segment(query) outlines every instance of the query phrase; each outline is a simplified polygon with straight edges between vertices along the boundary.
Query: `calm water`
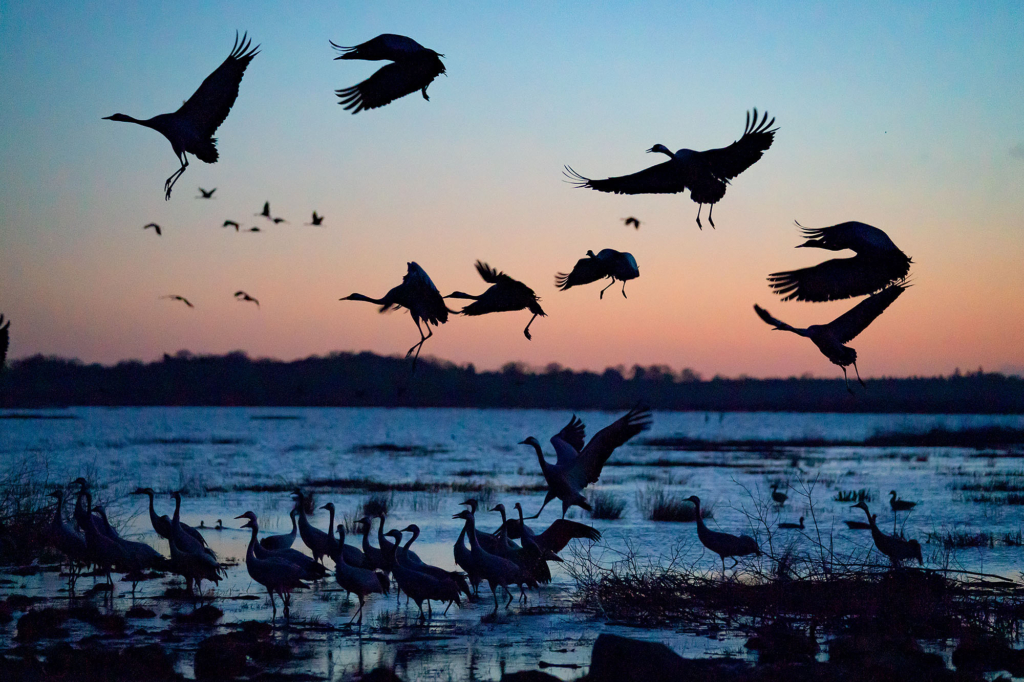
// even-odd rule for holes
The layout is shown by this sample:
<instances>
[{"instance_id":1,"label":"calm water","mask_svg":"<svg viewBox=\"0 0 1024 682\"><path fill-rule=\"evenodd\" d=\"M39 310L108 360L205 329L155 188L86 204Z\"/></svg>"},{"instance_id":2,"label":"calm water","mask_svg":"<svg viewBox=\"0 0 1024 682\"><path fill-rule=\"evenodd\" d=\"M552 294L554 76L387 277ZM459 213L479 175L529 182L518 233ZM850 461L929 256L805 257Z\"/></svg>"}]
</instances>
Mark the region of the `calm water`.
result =
<instances>
[{"instance_id":1,"label":"calm water","mask_svg":"<svg viewBox=\"0 0 1024 682\"><path fill-rule=\"evenodd\" d=\"M258 514L264 532L290 530L288 493L252 493L253 487L288 485L323 479L367 479L380 482L487 483L492 504L522 502L529 514L539 508L544 493L511 494L504 487L539 484L543 481L532 448L516 444L531 434L544 443L569 420L570 411L351 409L86 408L55 412L72 420L0 420L0 462L8 466L28 464L47 482L66 482L82 474L93 481L124 534L135 535L166 554L166 543L153 533L142 499L125 494L138 485L165 491L184 487L183 520L195 526L223 521L228 530L204 533L222 558L243 558L248 535L233 518L250 508ZM813 504L820 529L832 535L838 552L870 551L870 534L846 529L843 519L863 520L862 513L832 499L838 490L866 489L883 528L894 524L886 495L892 487L919 506L896 519L905 534L922 542L926 564L937 567L948 561L939 542L925 543L930 534L958 531L993 533L996 547L959 550L953 558L955 567L1019 578L1024 548L1007 546L1000 538L1024 527L1024 506L976 502L976 496L1001 494L962 490L964 485L1001 481L1024 488L1024 451L905 447L830 447L686 452L631 444L617 450L597 487L627 503L622 520L592 522L576 510L576 519L591 523L605 535L595 552L610 562L628 542L653 558L681 547L685 560L713 569L719 559L702 551L694 525L645 521L637 506L645 493L696 494L715 509L711 527L755 534L765 542L765 528L752 527L748 514L768 497L771 483L780 483L790 497L783 510L770 513L770 522L798 520ZM572 585L567 573L555 567L555 581L531 598L531 612L515 607L497 622L484 622L488 602L453 609L427 626L417 623L415 607L396 607L394 597L369 600L361 636L342 627L355 611L331 580L293 599L292 622L327 626L279 635L299 638L309 657L291 667L338 679L384 662L417 679L496 679L502 672L536 667L539 662L586 665L592 640L604 630L662 640L684 655L745 655L743 634L711 635L686 629L645 631L620 628L568 609ZM656 413L650 437L683 436L711 441L816 439L856 441L879 432L919 432L996 425L1024 428L1024 417L987 416ZM415 522L424 530L414 549L427 561L453 569L451 548L462 524L450 518L465 494L411 492L392 495L389 528ZM368 495L363 489L335 486L316 489L317 505L333 500L340 513L352 516ZM221 599L225 622L271 618L268 600ZM188 604L159 599L171 580L142 583L135 600L165 614L189 610ZM14 579L0 591L55 596L61 585L56 574ZM240 563L215 590L219 598L261 594ZM589 436L620 415L582 412ZM800 531L774 530L773 543L810 546ZM554 502L532 526L540 531L561 513ZM113 606L122 611L133 602L121 584ZM479 513L480 526L491 529L499 524L498 514ZM158 513L172 513L172 500L157 498ZM573 678L583 671L554 668L548 671ZM326 529L326 512L318 511L311 521ZM152 633L164 625L161 621L139 623ZM0 638L13 637L13 626L2 626ZM182 657L181 671L190 673L188 657Z\"/></svg>"}]
</instances>

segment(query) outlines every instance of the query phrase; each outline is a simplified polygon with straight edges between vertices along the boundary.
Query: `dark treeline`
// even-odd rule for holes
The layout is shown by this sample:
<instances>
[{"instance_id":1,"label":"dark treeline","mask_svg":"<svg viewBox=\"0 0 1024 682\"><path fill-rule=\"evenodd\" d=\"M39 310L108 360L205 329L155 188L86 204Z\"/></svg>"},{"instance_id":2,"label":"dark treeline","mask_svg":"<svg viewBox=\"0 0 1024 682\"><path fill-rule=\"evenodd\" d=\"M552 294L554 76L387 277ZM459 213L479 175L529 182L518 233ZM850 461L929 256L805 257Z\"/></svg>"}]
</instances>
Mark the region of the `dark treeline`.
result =
<instances>
[{"instance_id":1,"label":"dark treeline","mask_svg":"<svg viewBox=\"0 0 1024 682\"><path fill-rule=\"evenodd\" d=\"M691 370L674 372L666 366L610 368L601 373L576 372L554 365L535 371L520 363L510 363L498 371L477 372L472 365L460 366L433 359L422 361L412 376L409 361L367 353L342 353L287 362L266 359L252 360L240 351L221 356L197 356L184 351L156 362L127 361L111 366L37 356L14 362L0 378L0 407L21 408L85 405L106 406L368 406L622 409L642 400L657 410L962 413L1024 413L1024 378L989 373L955 374L949 377L872 379L852 397L845 389L842 379L794 378L784 379L716 378L705 380Z\"/></svg>"}]
</instances>

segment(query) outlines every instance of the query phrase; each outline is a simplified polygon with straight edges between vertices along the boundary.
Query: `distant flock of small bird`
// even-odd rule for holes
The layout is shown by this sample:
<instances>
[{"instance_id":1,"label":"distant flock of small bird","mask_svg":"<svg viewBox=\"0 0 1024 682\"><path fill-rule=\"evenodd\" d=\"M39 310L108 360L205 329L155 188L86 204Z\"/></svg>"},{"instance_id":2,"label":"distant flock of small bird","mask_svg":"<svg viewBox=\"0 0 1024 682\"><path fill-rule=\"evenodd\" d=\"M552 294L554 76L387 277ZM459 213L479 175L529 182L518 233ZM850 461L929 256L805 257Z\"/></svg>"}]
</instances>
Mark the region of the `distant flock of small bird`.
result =
<instances>
[{"instance_id":1,"label":"distant flock of small bird","mask_svg":"<svg viewBox=\"0 0 1024 682\"><path fill-rule=\"evenodd\" d=\"M756 314L771 326L809 338L830 361L842 369L848 390L852 393L846 368L852 364L861 383L855 350L845 345L859 334L906 289L910 260L881 230L862 223L848 222L829 227L803 230L808 240L799 246L856 252L853 258L831 260L814 267L769 275L770 288L786 300L827 301L865 295L869 297L831 323L800 328L783 323L755 304ZM691 200L698 204L696 223L702 229L701 209L708 204L707 221L713 228L712 207L724 197L728 184L761 158L772 145L777 130L766 112L759 116L756 108L748 114L742 137L726 147L702 151L680 149L674 152L658 143L646 151L668 155L668 160L632 174L593 180L565 165L564 173L575 186L616 194L675 194L689 190ZM457 291L443 298L424 269L410 261L403 282L379 299L356 293L341 299L373 302L384 310L407 308L421 336L406 356L415 352L414 366L424 342L432 336L431 328L447 322L449 313L476 316L496 312L526 310L532 314L523 334L531 340L530 325L544 313L534 289L478 260L477 271L490 287L479 296ZM188 166L187 153L207 163L216 163L218 156L213 135L233 106L246 68L259 51L244 34L240 40L237 35L230 55L177 111L142 120L118 113L106 119L138 124L158 131L168 139L182 166L165 181L165 198L169 200L174 184ZM428 101L427 87L446 70L440 54L403 35L384 34L351 48L329 42L340 53L335 60L389 61L365 81L336 91L340 106L354 114L378 108L417 91ZM624 283L640 276L634 255L605 248L578 261L570 273L557 275L556 285L562 290L604 279ZM472 299L461 311L448 310L442 298ZM287 221L271 215L268 201L259 215L277 224ZM641 221L634 215L622 219L625 225L640 229ZM200 189L200 199L211 199L216 189ZM311 225L321 225L324 217L313 212ZM238 221L226 220L223 226L241 229ZM146 225L160 235L160 225ZM248 294L238 300L256 302ZM185 301L184 297L173 295L166 298Z\"/></svg>"}]
</instances>

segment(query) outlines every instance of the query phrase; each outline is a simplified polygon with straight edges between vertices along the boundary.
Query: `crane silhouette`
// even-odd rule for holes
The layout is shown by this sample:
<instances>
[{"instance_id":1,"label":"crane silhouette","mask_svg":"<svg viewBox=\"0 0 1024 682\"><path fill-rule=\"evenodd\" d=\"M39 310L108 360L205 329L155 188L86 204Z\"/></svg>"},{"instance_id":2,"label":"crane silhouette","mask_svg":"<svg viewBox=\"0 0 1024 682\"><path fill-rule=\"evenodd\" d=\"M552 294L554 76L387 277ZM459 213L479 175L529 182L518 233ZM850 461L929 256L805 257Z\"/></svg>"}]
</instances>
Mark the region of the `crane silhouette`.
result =
<instances>
[{"instance_id":1,"label":"crane silhouette","mask_svg":"<svg viewBox=\"0 0 1024 682\"><path fill-rule=\"evenodd\" d=\"M158 297L162 299L167 299L180 301L186 304L190 308L194 308L194 305L188 300L184 297L179 295L167 295Z\"/></svg>"},{"instance_id":2,"label":"crane silhouette","mask_svg":"<svg viewBox=\"0 0 1024 682\"><path fill-rule=\"evenodd\" d=\"M852 364L857 372L857 377L862 386L866 385L859 376L856 351L845 344L851 341L865 329L894 301L901 295L909 285L903 284L894 284L860 302L853 308L831 322L823 325L812 325L805 329L795 328L773 317L765 310L755 304L754 308L759 317L777 330L785 330L810 339L831 362L841 367L848 391L852 394L847 375L846 367Z\"/></svg>"},{"instance_id":3,"label":"crane silhouette","mask_svg":"<svg viewBox=\"0 0 1024 682\"><path fill-rule=\"evenodd\" d=\"M584 447L585 433L585 424L574 415L566 426L550 440L556 452L557 460L555 464L547 463L538 440L532 436L519 443L534 447L544 476L549 488L542 506L534 516L528 518L537 518L548 503L556 497L562 501L563 518L570 507L575 505L590 511L591 507L581 493L586 486L597 481L605 463L616 448L624 444L634 436L651 428L651 413L649 408L637 405L625 415L600 431Z\"/></svg>"},{"instance_id":4,"label":"crane silhouette","mask_svg":"<svg viewBox=\"0 0 1024 682\"><path fill-rule=\"evenodd\" d=\"M904 511L909 511L916 507L917 502L899 499L895 490L891 490L889 494L890 496L890 506L893 512Z\"/></svg>"},{"instance_id":5,"label":"crane silhouette","mask_svg":"<svg viewBox=\"0 0 1024 682\"><path fill-rule=\"evenodd\" d=\"M894 244L885 232L867 224L851 221L824 228L806 228L798 224L807 240L796 248L819 248L832 251L851 250L857 254L853 257L833 259L812 267L796 270L773 273L768 278L771 288L786 301L793 299L804 301L829 301L870 294L907 277L912 260Z\"/></svg>"},{"instance_id":6,"label":"crane silhouette","mask_svg":"<svg viewBox=\"0 0 1024 682\"><path fill-rule=\"evenodd\" d=\"M584 177L569 166L565 166L565 173L576 186L617 194L660 194L679 193L689 189L691 200L698 203L697 225L701 230L700 211L704 202L709 204L708 221L714 229L712 215L713 205L723 197L730 181L755 163L772 144L777 128L771 128L775 119L768 120L767 111L759 122L756 107L752 115L749 111L743 137L727 147L703 151L680 149L674 153L662 144L656 144L646 151L667 154L671 160L629 175L596 180Z\"/></svg>"},{"instance_id":7,"label":"crane silhouette","mask_svg":"<svg viewBox=\"0 0 1024 682\"><path fill-rule=\"evenodd\" d=\"M269 201L266 201L262 210L260 213L254 214L254 216L259 216L267 218L268 220L273 219L270 212L270 208Z\"/></svg>"},{"instance_id":8,"label":"crane silhouette","mask_svg":"<svg viewBox=\"0 0 1024 682\"><path fill-rule=\"evenodd\" d=\"M908 540L892 535L887 535L878 528L876 520L877 516L871 514L866 503L862 500L855 504L850 508L858 508L863 510L867 516L873 540L877 549L891 560L894 566L898 566L904 561L916 559L920 566L923 562L920 544L917 540Z\"/></svg>"},{"instance_id":9,"label":"crane silhouette","mask_svg":"<svg viewBox=\"0 0 1024 682\"><path fill-rule=\"evenodd\" d=\"M410 348L405 357L416 351L413 365L414 369L422 346L433 334L430 325L438 326L447 322L449 312L440 293L427 274L416 262L407 262L408 269L401 284L388 291L382 298L376 299L358 293L354 293L338 300L349 300L369 302L380 306L381 313L394 309L407 308L421 336L421 340ZM428 334L424 334L420 324L421 319L425 322Z\"/></svg>"},{"instance_id":10,"label":"crane silhouette","mask_svg":"<svg viewBox=\"0 0 1024 682\"><path fill-rule=\"evenodd\" d=\"M556 285L563 291L572 287L591 283L604 278L611 278L611 282L600 292L599 298L603 299L603 293L617 281L623 282L622 293L625 299L625 282L639 277L639 269L632 254L611 249L603 249L596 256L592 250L587 250L587 257L578 260L570 273L557 273L555 280Z\"/></svg>"},{"instance_id":11,"label":"crane silhouette","mask_svg":"<svg viewBox=\"0 0 1024 682\"><path fill-rule=\"evenodd\" d=\"M162 235L161 227L155 223L150 223L144 226L144 230L152 228L158 236Z\"/></svg>"},{"instance_id":12,"label":"crane silhouette","mask_svg":"<svg viewBox=\"0 0 1024 682\"><path fill-rule=\"evenodd\" d=\"M639 219L633 216L631 216L626 218L622 219L626 226L633 226L637 230L639 230L641 223Z\"/></svg>"},{"instance_id":13,"label":"crane silhouette","mask_svg":"<svg viewBox=\"0 0 1024 682\"><path fill-rule=\"evenodd\" d=\"M182 166L165 181L165 200L169 200L173 186L188 166L187 152L206 163L216 163L218 155L214 133L227 117L238 95L239 84L249 63L258 53L259 46L250 49L251 42L243 35L240 42L236 31L235 43L231 52L222 64L207 77L191 97L175 112L156 116L143 121L117 112L104 120L135 123L152 129L166 136Z\"/></svg>"},{"instance_id":14,"label":"crane silhouette","mask_svg":"<svg viewBox=\"0 0 1024 682\"><path fill-rule=\"evenodd\" d=\"M198 190L202 196L195 198L200 199L211 199L216 191L217 187L210 190L206 190L203 188L199 187Z\"/></svg>"},{"instance_id":15,"label":"crane silhouette","mask_svg":"<svg viewBox=\"0 0 1024 682\"><path fill-rule=\"evenodd\" d=\"M255 298L243 291L237 291L234 295L235 298L241 302L254 302L259 308L259 301Z\"/></svg>"},{"instance_id":16,"label":"crane silhouette","mask_svg":"<svg viewBox=\"0 0 1024 682\"><path fill-rule=\"evenodd\" d=\"M258 227L253 227L244 231L255 233L261 232L262 230Z\"/></svg>"},{"instance_id":17,"label":"crane silhouette","mask_svg":"<svg viewBox=\"0 0 1024 682\"><path fill-rule=\"evenodd\" d=\"M239 230L240 226L238 222L231 220L225 220L222 227L226 228L227 227L234 227L237 233Z\"/></svg>"},{"instance_id":18,"label":"crane silhouette","mask_svg":"<svg viewBox=\"0 0 1024 682\"><path fill-rule=\"evenodd\" d=\"M271 219L274 224L286 223L288 222L287 220L281 217L275 217Z\"/></svg>"},{"instance_id":19,"label":"crane silhouette","mask_svg":"<svg viewBox=\"0 0 1024 682\"><path fill-rule=\"evenodd\" d=\"M394 63L383 66L369 78L354 86L336 91L341 106L355 114L365 109L372 109L384 106L397 99L420 90L424 99L428 101L427 88L438 75L445 73L445 68L440 59L442 55L421 45L411 38L393 34L383 34L371 40L353 47L342 47L330 41L333 47L341 53L335 60L349 60L356 59L372 61L388 60Z\"/></svg>"},{"instance_id":20,"label":"crane silhouette","mask_svg":"<svg viewBox=\"0 0 1024 682\"><path fill-rule=\"evenodd\" d=\"M305 225L320 226L324 220L324 216L318 215L316 211L313 211L312 214L311 222Z\"/></svg>"},{"instance_id":21,"label":"crane silhouette","mask_svg":"<svg viewBox=\"0 0 1024 682\"><path fill-rule=\"evenodd\" d=\"M532 339L529 329L536 316L547 316L539 304L539 299L531 288L522 283L478 260L475 267L483 280L492 285L482 294L476 296L457 291L450 294L444 298L468 299L474 301L462 309L459 313L469 316L477 316L495 312L527 310L533 314L523 333L528 340Z\"/></svg>"},{"instance_id":22,"label":"crane silhouette","mask_svg":"<svg viewBox=\"0 0 1024 682\"><path fill-rule=\"evenodd\" d=\"M695 505L698 539L706 548L719 555L722 563L722 573L724 578L725 568L724 559L728 557L734 559L734 568L738 563L737 557L753 554L760 556L761 552L756 542L752 537L745 535L735 535L710 530L706 525L701 515L700 499L695 495L686 499Z\"/></svg>"}]
</instances>

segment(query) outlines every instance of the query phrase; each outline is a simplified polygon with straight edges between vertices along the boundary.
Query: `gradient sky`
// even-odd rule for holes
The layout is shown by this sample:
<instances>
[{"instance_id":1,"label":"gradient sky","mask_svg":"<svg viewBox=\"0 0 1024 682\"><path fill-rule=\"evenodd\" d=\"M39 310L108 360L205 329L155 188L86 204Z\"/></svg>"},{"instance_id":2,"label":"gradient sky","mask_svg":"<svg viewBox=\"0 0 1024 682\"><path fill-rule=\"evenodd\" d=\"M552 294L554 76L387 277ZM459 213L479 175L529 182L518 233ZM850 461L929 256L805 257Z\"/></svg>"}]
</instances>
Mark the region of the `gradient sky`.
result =
<instances>
[{"instance_id":1,"label":"gradient sky","mask_svg":"<svg viewBox=\"0 0 1024 682\"><path fill-rule=\"evenodd\" d=\"M794 220L815 227L856 219L881 227L913 260L913 287L854 342L863 376L947 374L955 368L1024 368L1024 6L1018 1L978 3L739 3L430 3L414 2L14 3L0 7L0 310L12 320L12 358L44 353L104 362L155 358L182 349L211 354L234 350L287 359L347 349L401 354L419 338L407 313L380 315L368 304L336 300L355 291L378 297L400 281L409 260L420 262L443 292L484 290L472 264L479 258L533 286L549 316L533 323L533 342L522 336L528 312L453 319L425 346L425 354L492 369L512 360L583 368L660 363L731 376L841 375L808 340L770 330L751 310L755 301L796 326L827 322L856 303L783 303L766 287L766 274L816 263L833 254L802 249ZM623 197L576 189L562 181L563 163L596 178L635 172L662 159L643 152L655 143L698 149L724 146L741 136L746 109L755 106L777 117L775 146L733 183L714 211L717 230L698 231L689 195ZM178 166L167 140L153 130L100 119L119 111L142 119L175 110L228 54L237 28L263 46L244 77L234 109L217 133L220 162L211 166L194 159L166 203L162 183ZM333 90L363 81L382 63L335 61L328 40L351 46L385 32L404 34L443 54L448 73L431 84L429 104L417 95L353 116L338 106ZM615 286L599 301L600 284L558 293L552 279L587 252L607 247L633 252L642 271L623 299ZM291 224L270 227L253 216L266 200ZM266 229L262 234L240 234L218 227L228 218ZM239 288L261 299L261 310L231 298ZM196 187L218 187L215 201L195 201ZM195 310L157 297L174 293L191 298ZM323 227L304 227L313 208L327 217ZM621 224L631 214L645 221L639 232ZM152 220L164 226L162 238L141 227Z\"/></svg>"}]
</instances>

